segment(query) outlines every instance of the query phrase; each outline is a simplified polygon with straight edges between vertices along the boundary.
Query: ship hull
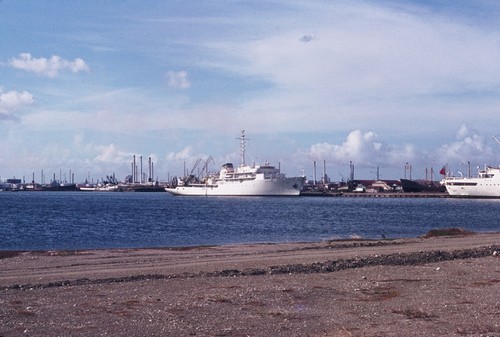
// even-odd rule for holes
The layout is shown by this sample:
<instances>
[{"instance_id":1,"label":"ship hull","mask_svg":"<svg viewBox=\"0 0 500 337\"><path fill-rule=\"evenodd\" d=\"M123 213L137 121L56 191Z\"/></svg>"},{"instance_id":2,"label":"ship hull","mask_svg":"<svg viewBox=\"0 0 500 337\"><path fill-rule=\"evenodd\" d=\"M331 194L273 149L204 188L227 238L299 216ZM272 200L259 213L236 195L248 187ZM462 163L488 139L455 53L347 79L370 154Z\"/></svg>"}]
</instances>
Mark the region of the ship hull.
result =
<instances>
[{"instance_id":1,"label":"ship hull","mask_svg":"<svg viewBox=\"0 0 500 337\"><path fill-rule=\"evenodd\" d=\"M235 181L220 181L216 184L196 184L185 186L178 186L174 188L165 188L166 191L175 195L198 196L299 196L303 183L303 177L294 177L281 180L257 180Z\"/></svg>"},{"instance_id":2,"label":"ship hull","mask_svg":"<svg viewBox=\"0 0 500 337\"><path fill-rule=\"evenodd\" d=\"M401 184L403 191L407 193L424 192L445 192L445 190L444 186L437 185L432 182L421 182L412 180L404 179L400 179Z\"/></svg>"}]
</instances>

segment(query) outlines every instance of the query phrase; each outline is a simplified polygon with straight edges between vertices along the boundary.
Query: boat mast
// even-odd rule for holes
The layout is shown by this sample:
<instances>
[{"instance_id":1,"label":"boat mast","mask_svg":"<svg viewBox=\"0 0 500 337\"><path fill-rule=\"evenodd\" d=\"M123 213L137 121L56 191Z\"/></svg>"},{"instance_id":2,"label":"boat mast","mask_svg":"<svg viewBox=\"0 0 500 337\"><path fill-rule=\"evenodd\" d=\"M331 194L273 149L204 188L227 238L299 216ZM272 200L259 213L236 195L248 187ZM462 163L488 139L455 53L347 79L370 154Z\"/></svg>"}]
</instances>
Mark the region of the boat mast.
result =
<instances>
[{"instance_id":1,"label":"boat mast","mask_svg":"<svg viewBox=\"0 0 500 337\"><path fill-rule=\"evenodd\" d=\"M240 147L241 163L241 167L245 166L246 165L245 160L245 145L246 147L245 140L246 142L245 130L241 130L241 133L240 138L236 138L240 140Z\"/></svg>"}]
</instances>

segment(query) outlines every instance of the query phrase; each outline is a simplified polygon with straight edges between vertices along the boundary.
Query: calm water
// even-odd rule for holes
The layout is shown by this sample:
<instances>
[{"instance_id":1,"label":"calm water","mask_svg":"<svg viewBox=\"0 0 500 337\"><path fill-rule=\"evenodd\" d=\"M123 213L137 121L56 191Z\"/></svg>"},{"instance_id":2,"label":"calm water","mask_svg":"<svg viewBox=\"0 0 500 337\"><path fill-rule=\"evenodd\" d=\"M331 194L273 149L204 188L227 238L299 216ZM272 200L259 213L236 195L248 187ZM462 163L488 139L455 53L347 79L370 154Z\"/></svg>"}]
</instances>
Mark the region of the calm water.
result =
<instances>
[{"instance_id":1,"label":"calm water","mask_svg":"<svg viewBox=\"0 0 500 337\"><path fill-rule=\"evenodd\" d=\"M434 228L460 227L476 231L500 231L500 200L340 198L230 198L176 197L163 193L92 193L70 192L0 192L0 250L71 249L176 246L262 242L286 242L309 241L356 236L367 238L381 238L383 234L388 238L419 236Z\"/></svg>"}]
</instances>

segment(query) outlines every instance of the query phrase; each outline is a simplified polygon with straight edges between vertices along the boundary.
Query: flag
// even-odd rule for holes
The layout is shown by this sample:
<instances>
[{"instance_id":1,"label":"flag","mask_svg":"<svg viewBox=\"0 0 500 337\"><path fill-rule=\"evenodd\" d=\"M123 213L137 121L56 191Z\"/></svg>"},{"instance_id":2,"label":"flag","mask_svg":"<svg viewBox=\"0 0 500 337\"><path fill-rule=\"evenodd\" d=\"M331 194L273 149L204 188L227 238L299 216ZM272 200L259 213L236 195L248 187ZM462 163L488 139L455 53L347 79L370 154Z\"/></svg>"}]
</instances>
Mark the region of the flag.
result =
<instances>
[{"instance_id":1,"label":"flag","mask_svg":"<svg viewBox=\"0 0 500 337\"><path fill-rule=\"evenodd\" d=\"M438 172L442 175L446 175L446 170L444 165L441 170Z\"/></svg>"}]
</instances>

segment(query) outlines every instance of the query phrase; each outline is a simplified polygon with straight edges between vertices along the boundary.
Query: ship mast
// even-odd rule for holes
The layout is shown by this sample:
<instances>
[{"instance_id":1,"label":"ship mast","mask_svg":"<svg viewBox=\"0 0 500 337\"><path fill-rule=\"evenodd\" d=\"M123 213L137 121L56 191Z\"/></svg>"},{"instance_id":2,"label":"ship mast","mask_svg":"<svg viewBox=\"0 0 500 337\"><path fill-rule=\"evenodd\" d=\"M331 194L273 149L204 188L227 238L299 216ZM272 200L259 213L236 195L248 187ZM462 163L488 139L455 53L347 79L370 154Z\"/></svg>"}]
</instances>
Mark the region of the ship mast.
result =
<instances>
[{"instance_id":1,"label":"ship mast","mask_svg":"<svg viewBox=\"0 0 500 337\"><path fill-rule=\"evenodd\" d=\"M246 139L245 130L241 130L241 133L240 138L236 138L240 140L240 147L241 163L241 167L242 167L246 165L245 160L245 148L246 144L245 143Z\"/></svg>"}]
</instances>

